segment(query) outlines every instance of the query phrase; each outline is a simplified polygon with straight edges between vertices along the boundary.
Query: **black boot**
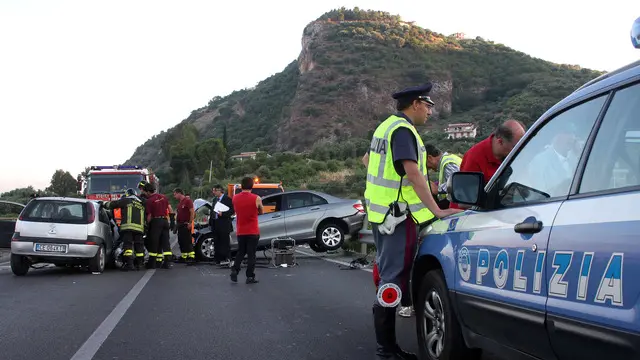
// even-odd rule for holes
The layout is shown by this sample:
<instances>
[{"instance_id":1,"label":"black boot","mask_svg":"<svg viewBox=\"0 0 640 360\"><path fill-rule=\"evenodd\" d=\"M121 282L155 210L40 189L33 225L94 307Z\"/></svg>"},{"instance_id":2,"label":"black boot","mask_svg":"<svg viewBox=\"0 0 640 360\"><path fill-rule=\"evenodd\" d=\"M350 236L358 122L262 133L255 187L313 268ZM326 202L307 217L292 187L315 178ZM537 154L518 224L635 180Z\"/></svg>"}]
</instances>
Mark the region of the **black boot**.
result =
<instances>
[{"instance_id":1,"label":"black boot","mask_svg":"<svg viewBox=\"0 0 640 360\"><path fill-rule=\"evenodd\" d=\"M165 255L162 264L161 268L164 269L171 269L171 256L167 255Z\"/></svg>"},{"instance_id":2,"label":"black boot","mask_svg":"<svg viewBox=\"0 0 640 360\"><path fill-rule=\"evenodd\" d=\"M132 256L124 256L124 263L121 269L123 271L129 271L134 270L134 266L133 261L134 260Z\"/></svg>"},{"instance_id":3,"label":"black boot","mask_svg":"<svg viewBox=\"0 0 640 360\"><path fill-rule=\"evenodd\" d=\"M418 357L414 354L408 353L399 348L396 342L395 326L396 316L396 308L386 308L377 304L373 306L374 323L377 343L376 359L403 360L418 360Z\"/></svg>"},{"instance_id":4,"label":"black boot","mask_svg":"<svg viewBox=\"0 0 640 360\"><path fill-rule=\"evenodd\" d=\"M155 269L156 267L156 257L149 256L149 258L146 264L146 269Z\"/></svg>"}]
</instances>

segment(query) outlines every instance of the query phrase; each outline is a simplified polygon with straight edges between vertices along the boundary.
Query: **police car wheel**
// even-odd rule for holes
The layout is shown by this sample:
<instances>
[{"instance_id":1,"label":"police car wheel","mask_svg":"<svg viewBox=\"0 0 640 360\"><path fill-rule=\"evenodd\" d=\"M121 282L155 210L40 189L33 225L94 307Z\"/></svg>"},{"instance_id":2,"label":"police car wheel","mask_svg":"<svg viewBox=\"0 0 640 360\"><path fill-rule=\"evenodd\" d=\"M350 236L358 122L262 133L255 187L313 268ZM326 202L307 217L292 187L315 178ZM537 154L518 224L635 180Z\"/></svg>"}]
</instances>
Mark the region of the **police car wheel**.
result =
<instances>
[{"instance_id":1,"label":"police car wheel","mask_svg":"<svg viewBox=\"0 0 640 360\"><path fill-rule=\"evenodd\" d=\"M415 307L420 358L433 360L442 359L460 360L465 359L480 359L480 353L472 352L466 347L456 315L450 301L442 270L438 269L430 271L423 277Z\"/></svg>"}]
</instances>

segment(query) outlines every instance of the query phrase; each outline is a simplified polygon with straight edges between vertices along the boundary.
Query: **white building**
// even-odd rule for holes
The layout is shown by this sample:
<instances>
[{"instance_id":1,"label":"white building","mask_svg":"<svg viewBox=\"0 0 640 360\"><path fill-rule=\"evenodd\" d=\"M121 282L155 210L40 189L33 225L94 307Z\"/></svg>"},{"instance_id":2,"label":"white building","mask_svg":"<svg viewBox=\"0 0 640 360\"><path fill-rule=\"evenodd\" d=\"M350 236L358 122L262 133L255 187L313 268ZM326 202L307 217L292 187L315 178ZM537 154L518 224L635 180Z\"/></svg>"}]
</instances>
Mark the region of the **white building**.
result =
<instances>
[{"instance_id":1,"label":"white building","mask_svg":"<svg viewBox=\"0 0 640 360\"><path fill-rule=\"evenodd\" d=\"M475 138L477 134L477 126L472 123L454 123L452 124L448 124L447 128L445 129L445 133L447 133L447 138L450 139L471 138Z\"/></svg>"}]
</instances>

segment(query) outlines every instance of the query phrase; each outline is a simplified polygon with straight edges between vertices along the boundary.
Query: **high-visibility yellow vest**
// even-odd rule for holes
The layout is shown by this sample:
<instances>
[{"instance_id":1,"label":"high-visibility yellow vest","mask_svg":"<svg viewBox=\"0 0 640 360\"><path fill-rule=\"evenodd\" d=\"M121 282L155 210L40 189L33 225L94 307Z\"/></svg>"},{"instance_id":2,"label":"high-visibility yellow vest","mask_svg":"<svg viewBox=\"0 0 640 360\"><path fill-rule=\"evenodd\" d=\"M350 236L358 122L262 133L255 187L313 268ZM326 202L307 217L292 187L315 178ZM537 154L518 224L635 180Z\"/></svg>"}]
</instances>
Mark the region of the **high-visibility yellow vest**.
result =
<instances>
[{"instance_id":1,"label":"high-visibility yellow vest","mask_svg":"<svg viewBox=\"0 0 640 360\"><path fill-rule=\"evenodd\" d=\"M440 161L439 168L438 183L441 184L445 181L444 178L445 173L444 170L447 165L451 163L455 163L459 167L460 167L462 160L460 157L454 154L447 154L443 155ZM446 199L447 194L438 194L438 200L442 200Z\"/></svg>"},{"instance_id":2,"label":"high-visibility yellow vest","mask_svg":"<svg viewBox=\"0 0 640 360\"><path fill-rule=\"evenodd\" d=\"M432 219L434 216L431 212L422 202L416 193L408 179L399 177L394 167L391 143L391 139L395 130L404 127L411 131L416 139L418 155L418 167L429 185L427 174L427 153L421 138L413 125L404 118L392 115L379 125L375 131L370 146L365 195L367 210L368 221L375 224L383 223L390 204L397 200L406 203L415 222L420 224ZM399 200L398 198L400 185L401 189Z\"/></svg>"}]
</instances>

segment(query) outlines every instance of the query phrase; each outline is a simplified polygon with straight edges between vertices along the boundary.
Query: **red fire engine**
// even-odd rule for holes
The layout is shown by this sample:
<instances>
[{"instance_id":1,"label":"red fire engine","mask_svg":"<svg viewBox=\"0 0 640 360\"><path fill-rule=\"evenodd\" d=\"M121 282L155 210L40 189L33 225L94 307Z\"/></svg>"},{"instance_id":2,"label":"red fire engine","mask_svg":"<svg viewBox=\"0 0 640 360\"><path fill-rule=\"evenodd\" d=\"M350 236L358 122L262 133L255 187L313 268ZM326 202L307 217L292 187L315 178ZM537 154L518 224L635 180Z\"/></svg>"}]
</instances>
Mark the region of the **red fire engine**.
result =
<instances>
[{"instance_id":1,"label":"red fire engine","mask_svg":"<svg viewBox=\"0 0 640 360\"><path fill-rule=\"evenodd\" d=\"M113 166L91 166L90 170L82 187L84 194L87 199L107 201L116 200L120 198L128 188L132 188L139 194L138 186L139 182L143 180L154 184L158 190L159 186L159 180L151 170L135 165L115 165ZM119 226L120 220L120 213L119 209L115 209L114 213L114 217Z\"/></svg>"}]
</instances>

